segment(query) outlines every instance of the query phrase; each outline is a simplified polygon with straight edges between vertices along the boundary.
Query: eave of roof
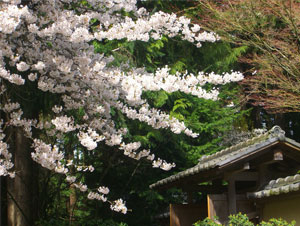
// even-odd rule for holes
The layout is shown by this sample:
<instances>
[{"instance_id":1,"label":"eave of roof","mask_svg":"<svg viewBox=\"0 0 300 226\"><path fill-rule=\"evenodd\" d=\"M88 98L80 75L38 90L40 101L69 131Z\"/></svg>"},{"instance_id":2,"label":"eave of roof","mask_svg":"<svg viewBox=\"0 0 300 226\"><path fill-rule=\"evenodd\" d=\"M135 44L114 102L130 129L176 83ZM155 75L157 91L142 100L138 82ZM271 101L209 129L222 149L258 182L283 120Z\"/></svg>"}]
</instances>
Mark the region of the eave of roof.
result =
<instances>
[{"instance_id":1,"label":"eave of roof","mask_svg":"<svg viewBox=\"0 0 300 226\"><path fill-rule=\"evenodd\" d=\"M292 192L300 191L300 175L296 173L296 175L283 178L279 178L276 180L272 180L261 190L256 192L252 192L247 194L247 197L251 199L259 199L282 194L286 194Z\"/></svg>"},{"instance_id":2,"label":"eave of roof","mask_svg":"<svg viewBox=\"0 0 300 226\"><path fill-rule=\"evenodd\" d=\"M199 161L197 165L193 167L161 180L149 186L152 189L167 185L178 181L181 179L189 177L198 174L203 171L207 171L216 168L220 168L239 161L242 157L253 154L260 151L264 149L268 146L273 145L281 141L281 142L285 141L295 147L300 148L300 144L293 140L285 137L285 132L278 126L274 126L271 130L261 135L252 138L246 141L230 147L223 150L214 154L207 156L203 156Z\"/></svg>"}]
</instances>

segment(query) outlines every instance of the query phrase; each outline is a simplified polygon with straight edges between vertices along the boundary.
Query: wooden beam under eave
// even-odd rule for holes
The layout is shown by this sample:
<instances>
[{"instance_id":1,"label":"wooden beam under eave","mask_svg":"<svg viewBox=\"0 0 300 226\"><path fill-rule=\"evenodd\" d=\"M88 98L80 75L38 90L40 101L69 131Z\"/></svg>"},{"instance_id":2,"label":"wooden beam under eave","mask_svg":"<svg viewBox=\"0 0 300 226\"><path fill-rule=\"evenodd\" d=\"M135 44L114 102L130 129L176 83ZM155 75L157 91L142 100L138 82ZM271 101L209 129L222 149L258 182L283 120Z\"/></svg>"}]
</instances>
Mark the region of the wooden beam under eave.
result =
<instances>
[{"instance_id":1,"label":"wooden beam under eave","mask_svg":"<svg viewBox=\"0 0 300 226\"><path fill-rule=\"evenodd\" d=\"M229 177L228 184L228 193L227 197L228 201L228 206L229 214L236 214L236 196L235 181L233 177L231 177L230 179Z\"/></svg>"},{"instance_id":2,"label":"wooden beam under eave","mask_svg":"<svg viewBox=\"0 0 300 226\"><path fill-rule=\"evenodd\" d=\"M274 151L272 156L269 156L269 158L267 158L260 164L263 165L268 165L278 162L283 161L284 155L283 156L283 151L281 150L277 150L279 149L275 150Z\"/></svg>"},{"instance_id":3,"label":"wooden beam under eave","mask_svg":"<svg viewBox=\"0 0 300 226\"><path fill-rule=\"evenodd\" d=\"M250 152L250 150L247 154L241 153L240 153L231 158L227 158L222 164L219 168L219 170L230 170L230 168L235 168L236 165L244 161L245 162L249 162L251 163L253 159L255 159L259 158L269 152L270 149L279 144L279 141L275 141L265 145L261 144L259 145L264 145L254 150Z\"/></svg>"},{"instance_id":4,"label":"wooden beam under eave","mask_svg":"<svg viewBox=\"0 0 300 226\"><path fill-rule=\"evenodd\" d=\"M183 192L184 191L187 192L201 192L209 194L219 194L224 192L225 191L226 191L227 186L223 185L201 185L189 184L182 187Z\"/></svg>"},{"instance_id":5,"label":"wooden beam under eave","mask_svg":"<svg viewBox=\"0 0 300 226\"><path fill-rule=\"evenodd\" d=\"M300 152L300 148L295 146L295 145L287 143L288 142L284 142L283 145L288 146L288 147L297 151Z\"/></svg>"},{"instance_id":6,"label":"wooden beam under eave","mask_svg":"<svg viewBox=\"0 0 300 226\"><path fill-rule=\"evenodd\" d=\"M251 169L258 169L260 166L265 165L269 165L280 162L284 162L287 155L288 154L284 151L280 149L274 149L276 150L271 150L270 152L263 155L258 158L254 159L253 158L250 162L251 166Z\"/></svg>"},{"instance_id":7,"label":"wooden beam under eave","mask_svg":"<svg viewBox=\"0 0 300 226\"><path fill-rule=\"evenodd\" d=\"M300 162L300 153L298 151L286 150L284 152L284 157L286 160L286 156L287 157L291 159L297 163L299 164Z\"/></svg>"},{"instance_id":8,"label":"wooden beam under eave","mask_svg":"<svg viewBox=\"0 0 300 226\"><path fill-rule=\"evenodd\" d=\"M276 150L274 150L273 159L275 161L282 161L283 159L283 154L282 150L278 149Z\"/></svg>"},{"instance_id":9,"label":"wooden beam under eave","mask_svg":"<svg viewBox=\"0 0 300 226\"><path fill-rule=\"evenodd\" d=\"M247 171L243 171L245 172L241 172L233 175L232 177L234 177L235 181L257 181L259 179L259 175L258 172L254 171L253 172Z\"/></svg>"},{"instance_id":10,"label":"wooden beam under eave","mask_svg":"<svg viewBox=\"0 0 300 226\"><path fill-rule=\"evenodd\" d=\"M245 163L240 164L236 166L233 169L233 167L230 169L223 170L224 173L223 178L225 180L227 180L235 175L237 175L250 170L251 166L250 168L250 164L249 162L245 162Z\"/></svg>"}]
</instances>

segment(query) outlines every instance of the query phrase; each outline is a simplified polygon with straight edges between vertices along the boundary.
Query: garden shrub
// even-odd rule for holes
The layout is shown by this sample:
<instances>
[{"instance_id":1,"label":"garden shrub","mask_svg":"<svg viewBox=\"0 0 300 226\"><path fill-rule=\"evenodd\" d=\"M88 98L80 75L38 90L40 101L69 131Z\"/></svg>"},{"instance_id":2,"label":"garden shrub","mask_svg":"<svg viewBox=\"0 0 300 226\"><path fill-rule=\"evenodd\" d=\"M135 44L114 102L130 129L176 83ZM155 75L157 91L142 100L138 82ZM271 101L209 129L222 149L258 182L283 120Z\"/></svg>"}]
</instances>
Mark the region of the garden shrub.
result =
<instances>
[{"instance_id":1,"label":"garden shrub","mask_svg":"<svg viewBox=\"0 0 300 226\"><path fill-rule=\"evenodd\" d=\"M229 220L227 224L229 226L254 226L256 225L250 221L246 214L238 213L238 214L228 216ZM293 221L290 223L280 218L278 219L273 219L275 218L271 219L267 222L263 221L255 226L294 226L295 226L296 222L294 221ZM194 222L194 226L222 226L224 225L217 223L215 220L207 218L206 219L198 221L195 224Z\"/></svg>"}]
</instances>

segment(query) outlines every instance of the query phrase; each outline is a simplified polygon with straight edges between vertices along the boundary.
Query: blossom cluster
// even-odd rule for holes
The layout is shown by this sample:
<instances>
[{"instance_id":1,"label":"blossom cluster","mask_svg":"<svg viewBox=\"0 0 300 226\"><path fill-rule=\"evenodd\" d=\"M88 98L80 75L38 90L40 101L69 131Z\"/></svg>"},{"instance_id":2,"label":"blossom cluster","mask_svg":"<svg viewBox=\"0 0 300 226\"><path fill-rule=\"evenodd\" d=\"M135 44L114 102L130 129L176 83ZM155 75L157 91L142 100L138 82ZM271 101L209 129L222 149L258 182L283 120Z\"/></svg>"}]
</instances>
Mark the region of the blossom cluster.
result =
<instances>
[{"instance_id":1,"label":"blossom cluster","mask_svg":"<svg viewBox=\"0 0 300 226\"><path fill-rule=\"evenodd\" d=\"M26 119L22 118L23 112L21 108L20 110L20 104L16 102L14 103L9 100L9 98L3 106L0 105L0 110L6 112L10 119L8 123L7 124L11 126L13 126L22 127L24 131L25 136L30 137L32 136L32 127L36 127L37 125L37 120Z\"/></svg>"},{"instance_id":2,"label":"blossom cluster","mask_svg":"<svg viewBox=\"0 0 300 226\"><path fill-rule=\"evenodd\" d=\"M4 176L8 175L13 178L15 174L14 173L9 171L13 168L13 162L12 164L11 159L12 155L8 152L8 145L4 142L1 139L0 144L0 176Z\"/></svg>"},{"instance_id":3,"label":"blossom cluster","mask_svg":"<svg viewBox=\"0 0 300 226\"><path fill-rule=\"evenodd\" d=\"M91 129L88 129L88 132L86 133L82 131L78 134L78 138L81 144L89 150L92 150L96 148L97 146L97 142L104 140L105 138L104 136L100 136L97 132Z\"/></svg>"},{"instance_id":4,"label":"blossom cluster","mask_svg":"<svg viewBox=\"0 0 300 226\"><path fill-rule=\"evenodd\" d=\"M120 213L126 214L127 212L127 207L125 205L124 201L121 199L117 199L119 200L115 200L110 206L111 209L117 212L122 212Z\"/></svg>"},{"instance_id":5,"label":"blossom cluster","mask_svg":"<svg viewBox=\"0 0 300 226\"><path fill-rule=\"evenodd\" d=\"M3 140L5 136L2 129L3 122L1 120L0 123L0 176L5 176L9 175L12 179L13 178L15 177L15 173L12 171L10 170L12 169L14 165L11 160L12 156L10 152L9 154L8 147L8 145Z\"/></svg>"},{"instance_id":6,"label":"blossom cluster","mask_svg":"<svg viewBox=\"0 0 300 226\"><path fill-rule=\"evenodd\" d=\"M95 199L105 202L107 201L107 197L104 196L107 195L109 192L109 188L102 186L101 186L96 190L99 192L89 192L88 197L88 199L92 200Z\"/></svg>"},{"instance_id":7,"label":"blossom cluster","mask_svg":"<svg viewBox=\"0 0 300 226\"><path fill-rule=\"evenodd\" d=\"M88 0L89 7L78 5L76 12L67 6L72 0L34 0L28 1L28 5L22 6L20 0L5 0L0 2L0 96L1 100L0 109L7 117L6 126L14 126L23 128L25 134L32 142L34 150L31 154L32 159L45 168L65 175L67 181L83 192L89 191L87 198L107 201L108 188L99 187L98 192L91 191L86 185L76 181L76 176L71 173L68 167L76 167L76 171L94 171L94 166L72 165L72 160L65 159L63 152L58 146L65 134L73 133L82 147L90 151L96 150L99 144L114 146L123 151L125 156L138 160L144 158L152 162L152 167L167 170L175 167L175 163L169 163L154 156L149 150L143 149L139 142L125 143L122 138L127 132L127 128L117 128L111 114L113 108L128 118L141 121L157 129L168 129L177 134L183 133L195 138L198 134L187 128L184 123L164 112L150 107L142 97L143 91L160 91L173 92L178 91L194 95L200 98L217 100L218 90L214 89L208 91L202 87L207 83L218 85L239 81L244 77L238 72L231 72L220 75L213 73L207 74L200 72L196 75L187 73L174 75L170 73L170 69L166 66L153 73L149 73L143 68L126 68L111 66L114 58L103 54L95 53L93 46L88 43L92 40L116 40L126 39L130 41L146 41L159 39L163 36L173 37L178 36L200 47L202 42L216 42L219 38L216 34L202 30L200 26L196 24L192 25L188 18L162 12L157 12L151 15L143 8L138 8L135 0L114 1L110 0ZM51 113L46 117L30 119L24 118L21 105L10 101L7 83L11 86L25 87L29 84L36 87L40 92L56 95ZM4 132L0 129L0 176L5 175L13 176L12 170L13 166L8 145L3 141ZM111 209L118 212L126 213L127 209L123 200L119 199L111 202ZM40 138L33 137L32 128L42 131L48 136L56 141L50 144ZM76 120L71 116L73 111L79 109L85 113L81 118ZM133 17L122 16L121 10L132 13ZM98 26L91 26L96 19Z\"/></svg>"},{"instance_id":8,"label":"blossom cluster","mask_svg":"<svg viewBox=\"0 0 300 226\"><path fill-rule=\"evenodd\" d=\"M190 26L191 23L189 19L183 16L179 18L174 14L168 14L160 11L154 14L148 18L139 18L135 21L127 16L124 22L112 25L112 27L106 31L105 30L95 33L95 38L100 41L104 39L109 39L109 40L126 38L127 40L132 41L139 40L148 42L150 38L156 39L154 40L160 39L163 35L167 35L170 37L174 37L180 33L183 39L192 42L196 42L199 47L201 46L201 42L207 41L214 42L220 38L214 33L204 32L199 33L200 29L199 25ZM106 28L108 25L106 23ZM79 40L81 38L77 37Z\"/></svg>"},{"instance_id":9,"label":"blossom cluster","mask_svg":"<svg viewBox=\"0 0 300 226\"><path fill-rule=\"evenodd\" d=\"M64 167L64 166L61 162L61 161L64 157L63 153L59 151L58 147L54 145L53 148L51 145L47 144L42 141L38 139L34 139L33 142L33 146L35 150L35 152L31 153L32 159L37 162L44 167L50 170L54 170L58 173L64 173L64 174L68 172L68 169Z\"/></svg>"},{"instance_id":10,"label":"blossom cluster","mask_svg":"<svg viewBox=\"0 0 300 226\"><path fill-rule=\"evenodd\" d=\"M65 116L56 117L56 118L52 120L51 121L54 126L55 124L56 130L66 133L72 131L76 129L76 127L74 127L74 121L71 117Z\"/></svg>"},{"instance_id":11,"label":"blossom cluster","mask_svg":"<svg viewBox=\"0 0 300 226\"><path fill-rule=\"evenodd\" d=\"M179 134L182 132L192 137L196 137L199 135L196 133L191 132L191 130L187 129L183 122L181 122L177 119L176 118L172 118L166 113L154 108L150 108L148 104L145 104L141 106L139 110L129 107L125 105L123 107L121 110L127 117L133 119L137 119L142 122L146 123L154 128L170 128L173 133Z\"/></svg>"}]
</instances>

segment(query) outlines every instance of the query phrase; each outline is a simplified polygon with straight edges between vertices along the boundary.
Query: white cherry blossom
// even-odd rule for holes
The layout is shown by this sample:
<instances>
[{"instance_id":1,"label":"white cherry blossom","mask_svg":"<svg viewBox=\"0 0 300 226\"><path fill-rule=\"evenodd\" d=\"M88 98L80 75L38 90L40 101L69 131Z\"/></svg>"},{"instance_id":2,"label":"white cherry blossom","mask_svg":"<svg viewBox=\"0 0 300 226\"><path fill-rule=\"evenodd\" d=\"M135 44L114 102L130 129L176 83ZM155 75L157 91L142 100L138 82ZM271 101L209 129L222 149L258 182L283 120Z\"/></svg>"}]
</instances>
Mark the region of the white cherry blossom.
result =
<instances>
[{"instance_id":1,"label":"white cherry blossom","mask_svg":"<svg viewBox=\"0 0 300 226\"><path fill-rule=\"evenodd\" d=\"M144 91L158 91L163 90L170 93L178 91L202 98L216 100L218 96L218 88L208 91L202 87L208 82L216 86L243 79L243 75L238 72L220 74L200 72L196 74L188 73L182 73L171 74L170 69L167 65L152 73L148 72L143 68L128 68L123 65L119 67L111 66L115 58L96 53L89 41L96 40L100 41L107 40L148 41L152 39L156 40L166 36L170 38L177 36L200 47L203 42L216 42L219 38L215 33L203 31L199 25L192 25L188 18L166 13L160 11L151 15L146 9L137 7L137 0L114 1L110 0L87 0L91 7L85 8L78 7L76 12L65 6L73 2L69 0L56 1L52 0L30 0L27 6L20 6L21 0L0 1L0 97L4 99L0 104L0 110L8 119L5 126L13 126L22 128L26 136L31 140L34 150L31 154L32 159L44 167L66 176L67 181L83 192L89 191L87 198L106 202L109 189L105 187L99 187L98 192L94 192L86 185L76 181L76 177L69 170L71 166L81 173L94 171L94 166L76 165L70 159L66 159L60 146L65 134L70 133L77 135L78 142L83 146L79 148L91 151L98 151L100 145L114 146L123 152L125 156L138 160L142 158L151 162L153 167L168 170L175 167L175 163L168 163L152 154L150 150L146 150L139 142L124 142L123 138L127 132L126 128L118 128L113 121L111 110L114 109L129 119L142 121L156 129L168 129L177 134L183 133L195 138L198 134L187 128L183 122L156 108L152 108L142 96ZM52 110L45 118L25 118L23 114L22 103L14 103L8 98L10 86L21 88L28 85L35 86L34 95L37 89L41 93L54 95ZM7 176L14 177L13 166L8 144L4 142L3 122L0 122L0 176ZM126 214L127 209L123 200L110 201L112 210ZM41 131L53 139L53 144L39 137L33 137L32 128ZM84 112L84 116L77 119L70 116L74 110ZM120 16L120 10L132 13L135 17ZM91 29L91 22L95 18L100 25Z\"/></svg>"}]
</instances>

